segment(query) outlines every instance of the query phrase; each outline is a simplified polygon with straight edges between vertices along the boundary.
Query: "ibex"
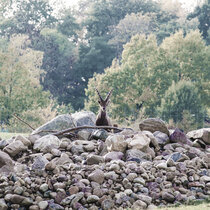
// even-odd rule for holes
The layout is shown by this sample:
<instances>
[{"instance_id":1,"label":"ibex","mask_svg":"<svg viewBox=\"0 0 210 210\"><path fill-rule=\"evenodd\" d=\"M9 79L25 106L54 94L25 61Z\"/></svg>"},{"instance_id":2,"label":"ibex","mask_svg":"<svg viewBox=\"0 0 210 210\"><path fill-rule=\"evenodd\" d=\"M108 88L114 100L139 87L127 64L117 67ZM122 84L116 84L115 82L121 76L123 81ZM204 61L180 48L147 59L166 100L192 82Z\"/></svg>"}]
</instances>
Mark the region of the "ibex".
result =
<instances>
[{"instance_id":1,"label":"ibex","mask_svg":"<svg viewBox=\"0 0 210 210\"><path fill-rule=\"evenodd\" d=\"M113 89L108 93L104 101L100 94L98 90L96 88L96 91L99 97L98 103L100 104L100 110L98 116L97 114L96 122L96 126L112 126L111 123L111 122L106 112L106 108L108 105L110 101L109 100L111 94L113 90Z\"/></svg>"}]
</instances>

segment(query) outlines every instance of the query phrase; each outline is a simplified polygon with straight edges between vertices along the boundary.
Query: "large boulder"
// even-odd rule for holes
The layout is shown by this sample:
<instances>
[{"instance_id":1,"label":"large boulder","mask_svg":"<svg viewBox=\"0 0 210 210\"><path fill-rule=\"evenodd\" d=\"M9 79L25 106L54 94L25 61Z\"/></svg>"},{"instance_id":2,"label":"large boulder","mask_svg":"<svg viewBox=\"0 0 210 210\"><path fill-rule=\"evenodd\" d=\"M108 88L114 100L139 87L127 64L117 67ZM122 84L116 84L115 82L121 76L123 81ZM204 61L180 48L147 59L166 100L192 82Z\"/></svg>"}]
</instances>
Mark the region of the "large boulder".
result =
<instances>
[{"instance_id":1,"label":"large boulder","mask_svg":"<svg viewBox=\"0 0 210 210\"><path fill-rule=\"evenodd\" d=\"M35 130L33 131L31 135L37 134L37 133L41 136L43 136L47 134L49 134L49 132L40 132L43 131L57 130L58 131L66 129L75 127L76 122L74 121L73 117L69 114L64 114L56 117L50 121L41 126Z\"/></svg>"},{"instance_id":2,"label":"large boulder","mask_svg":"<svg viewBox=\"0 0 210 210\"><path fill-rule=\"evenodd\" d=\"M77 127L78 126L94 126L95 124L96 119L96 115L92 112L88 111L80 111L82 112L77 112L73 114L72 113L72 117Z\"/></svg>"},{"instance_id":3,"label":"large boulder","mask_svg":"<svg viewBox=\"0 0 210 210\"><path fill-rule=\"evenodd\" d=\"M46 151L48 147L56 148L56 147L58 148L59 147L61 142L58 137L50 134L45 136L44 136L35 141L33 148L34 150L41 151Z\"/></svg>"},{"instance_id":4,"label":"large boulder","mask_svg":"<svg viewBox=\"0 0 210 210\"><path fill-rule=\"evenodd\" d=\"M195 139L202 139L206 144L210 144L210 128L201 128L203 129L194 130L187 133L187 137L194 140Z\"/></svg>"},{"instance_id":5,"label":"large boulder","mask_svg":"<svg viewBox=\"0 0 210 210\"><path fill-rule=\"evenodd\" d=\"M169 131L166 126L164 122L161 119L157 118L150 118L146 119L141 122L140 121L139 127L141 131L145 130L149 131L153 133L156 131L159 131L168 135L169 137Z\"/></svg>"},{"instance_id":6,"label":"large boulder","mask_svg":"<svg viewBox=\"0 0 210 210\"><path fill-rule=\"evenodd\" d=\"M8 173L14 170L14 166L13 161L8 154L2 151L0 151L0 174L3 173Z\"/></svg>"},{"instance_id":7,"label":"large boulder","mask_svg":"<svg viewBox=\"0 0 210 210\"><path fill-rule=\"evenodd\" d=\"M146 160L151 160L151 156L148 154L141 151L137 149L130 149L126 151L126 161L135 161L139 163Z\"/></svg>"},{"instance_id":8,"label":"large boulder","mask_svg":"<svg viewBox=\"0 0 210 210\"><path fill-rule=\"evenodd\" d=\"M128 148L132 149L136 149L140 150L144 152L146 152L149 147L149 145L151 141L151 139L146 135L142 132L140 132L136 134L132 137L134 138L127 139L128 147Z\"/></svg>"},{"instance_id":9,"label":"large boulder","mask_svg":"<svg viewBox=\"0 0 210 210\"><path fill-rule=\"evenodd\" d=\"M125 136L120 134L116 134L108 136L105 142L107 149L109 152L114 151L125 152L126 149L128 144L127 143L125 139Z\"/></svg>"},{"instance_id":10,"label":"large boulder","mask_svg":"<svg viewBox=\"0 0 210 210\"><path fill-rule=\"evenodd\" d=\"M187 137L180 129L176 128L174 132L171 134L169 138L172 143L176 143L187 144L191 146L192 146L192 143Z\"/></svg>"},{"instance_id":11,"label":"large boulder","mask_svg":"<svg viewBox=\"0 0 210 210\"><path fill-rule=\"evenodd\" d=\"M13 157L22 152L28 149L27 148L22 142L23 141L18 140L16 141L15 141L11 143L5 147L4 147L3 151L7 153L12 157Z\"/></svg>"}]
</instances>

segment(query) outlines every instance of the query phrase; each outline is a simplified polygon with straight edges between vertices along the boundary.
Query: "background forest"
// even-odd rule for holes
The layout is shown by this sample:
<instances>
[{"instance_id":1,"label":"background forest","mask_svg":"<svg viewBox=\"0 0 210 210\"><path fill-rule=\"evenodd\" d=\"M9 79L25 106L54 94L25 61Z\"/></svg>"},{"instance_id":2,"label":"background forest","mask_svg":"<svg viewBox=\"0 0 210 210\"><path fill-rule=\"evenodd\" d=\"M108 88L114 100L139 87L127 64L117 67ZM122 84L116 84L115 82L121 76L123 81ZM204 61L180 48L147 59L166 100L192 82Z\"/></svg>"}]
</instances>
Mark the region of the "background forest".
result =
<instances>
[{"instance_id":1,"label":"background forest","mask_svg":"<svg viewBox=\"0 0 210 210\"><path fill-rule=\"evenodd\" d=\"M177 125L185 130L209 125L210 119L210 21L210 0L202 1L197 1L197 6L191 10L182 7L180 1L166 0L80 0L75 7L67 7L61 3L44 0L1 0L0 5L0 125L2 130L6 129L10 131L27 131L23 125L15 120L14 113L35 127L62 113L70 113L84 109L97 112L98 108L97 98L95 87L99 89L103 95L113 88L113 93L109 110L112 119L121 124L130 124L147 117L160 117L171 125Z\"/></svg>"}]
</instances>

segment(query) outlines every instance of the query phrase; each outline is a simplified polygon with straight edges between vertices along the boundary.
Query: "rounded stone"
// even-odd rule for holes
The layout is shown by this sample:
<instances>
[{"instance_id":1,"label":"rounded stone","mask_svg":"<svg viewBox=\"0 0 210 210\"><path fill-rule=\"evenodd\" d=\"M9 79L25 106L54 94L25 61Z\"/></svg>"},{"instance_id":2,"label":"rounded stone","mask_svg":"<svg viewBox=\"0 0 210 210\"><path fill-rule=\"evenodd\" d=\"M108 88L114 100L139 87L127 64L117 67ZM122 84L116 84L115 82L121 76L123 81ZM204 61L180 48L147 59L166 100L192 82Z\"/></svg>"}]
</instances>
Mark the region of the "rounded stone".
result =
<instances>
[{"instance_id":1,"label":"rounded stone","mask_svg":"<svg viewBox=\"0 0 210 210\"><path fill-rule=\"evenodd\" d=\"M40 209L41 210L45 210L48 206L48 202L46 201L40 201L38 204L38 205Z\"/></svg>"}]
</instances>

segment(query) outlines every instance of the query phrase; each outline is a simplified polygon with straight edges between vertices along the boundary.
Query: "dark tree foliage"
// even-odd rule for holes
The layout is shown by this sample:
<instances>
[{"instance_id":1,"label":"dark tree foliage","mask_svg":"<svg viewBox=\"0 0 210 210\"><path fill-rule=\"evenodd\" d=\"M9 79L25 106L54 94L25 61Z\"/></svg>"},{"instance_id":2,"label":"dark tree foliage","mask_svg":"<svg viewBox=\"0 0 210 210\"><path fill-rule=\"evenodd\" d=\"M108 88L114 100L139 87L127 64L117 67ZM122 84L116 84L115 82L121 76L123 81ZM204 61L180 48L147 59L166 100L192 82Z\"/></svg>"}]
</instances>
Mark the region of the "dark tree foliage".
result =
<instances>
[{"instance_id":1,"label":"dark tree foliage","mask_svg":"<svg viewBox=\"0 0 210 210\"><path fill-rule=\"evenodd\" d=\"M199 21L199 23L198 27L204 38L205 39L207 39L208 35L208 31L210 26L210 0L206 0L204 4L201 7L197 6L194 11L193 13L192 11L192 13L188 15L188 19L191 19L197 17Z\"/></svg>"},{"instance_id":2,"label":"dark tree foliage","mask_svg":"<svg viewBox=\"0 0 210 210\"><path fill-rule=\"evenodd\" d=\"M46 27L53 27L55 22L57 21L55 17L52 14L53 10L52 8L47 1L41 0L16 0L14 4L16 9L13 11L13 15L11 18L7 19L2 23L0 25L0 31L1 35L5 35L10 36L13 34L26 34L31 38L36 35L40 33L40 30Z\"/></svg>"}]
</instances>

